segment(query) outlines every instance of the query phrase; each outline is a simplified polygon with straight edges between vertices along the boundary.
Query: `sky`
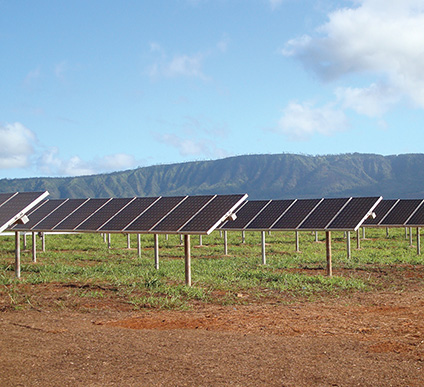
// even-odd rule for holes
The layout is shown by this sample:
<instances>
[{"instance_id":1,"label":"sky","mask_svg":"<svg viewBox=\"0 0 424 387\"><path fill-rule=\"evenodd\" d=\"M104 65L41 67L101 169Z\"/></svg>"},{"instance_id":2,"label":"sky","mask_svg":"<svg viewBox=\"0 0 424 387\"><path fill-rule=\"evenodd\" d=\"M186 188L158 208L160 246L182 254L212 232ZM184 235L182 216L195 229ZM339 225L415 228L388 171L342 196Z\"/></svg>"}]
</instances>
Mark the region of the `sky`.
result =
<instances>
[{"instance_id":1,"label":"sky","mask_svg":"<svg viewBox=\"0 0 424 387\"><path fill-rule=\"evenodd\" d=\"M218 159L237 155L291 153L311 155L323 155L359 152L386 155L423 152L424 136L424 0L226 0L0 0L0 178L18 178L44 176L73 176L105 173L154 165Z\"/></svg>"}]
</instances>

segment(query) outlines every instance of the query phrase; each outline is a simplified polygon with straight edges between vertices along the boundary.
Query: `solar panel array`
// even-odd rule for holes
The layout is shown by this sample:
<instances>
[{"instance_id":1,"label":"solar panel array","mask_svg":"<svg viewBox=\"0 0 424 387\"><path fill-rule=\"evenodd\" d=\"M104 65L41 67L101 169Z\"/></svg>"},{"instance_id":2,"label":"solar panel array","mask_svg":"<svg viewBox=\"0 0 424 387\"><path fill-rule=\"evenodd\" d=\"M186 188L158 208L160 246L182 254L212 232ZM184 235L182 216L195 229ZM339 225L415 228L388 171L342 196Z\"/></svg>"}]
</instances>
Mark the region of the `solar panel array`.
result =
<instances>
[{"instance_id":1,"label":"solar panel array","mask_svg":"<svg viewBox=\"0 0 424 387\"><path fill-rule=\"evenodd\" d=\"M153 233L208 234L228 217L242 203L246 200L247 195L216 195L136 198L118 199L77 199L45 200L29 214L30 221L24 225L15 225L12 230L19 231L29 231L44 232L48 231L73 232L98 232ZM1 195L0 201L4 199Z\"/></svg>"},{"instance_id":2,"label":"solar panel array","mask_svg":"<svg viewBox=\"0 0 424 387\"><path fill-rule=\"evenodd\" d=\"M4 193L0 194L0 232L12 226L34 207L38 205L48 194L48 192L30 192Z\"/></svg>"},{"instance_id":3,"label":"solar panel array","mask_svg":"<svg viewBox=\"0 0 424 387\"><path fill-rule=\"evenodd\" d=\"M340 230L344 231L357 230L372 212L382 199L381 197L366 197L362 198L306 199L292 200L249 201L236 212L237 218L233 223L229 221L222 225L220 229L229 230L289 230L304 231L311 230L315 231L324 230Z\"/></svg>"},{"instance_id":4,"label":"solar panel array","mask_svg":"<svg viewBox=\"0 0 424 387\"><path fill-rule=\"evenodd\" d=\"M420 199L399 199L395 200L382 200L375 209L376 219L369 219L364 222L364 227L419 227L424 226L424 200Z\"/></svg>"}]
</instances>

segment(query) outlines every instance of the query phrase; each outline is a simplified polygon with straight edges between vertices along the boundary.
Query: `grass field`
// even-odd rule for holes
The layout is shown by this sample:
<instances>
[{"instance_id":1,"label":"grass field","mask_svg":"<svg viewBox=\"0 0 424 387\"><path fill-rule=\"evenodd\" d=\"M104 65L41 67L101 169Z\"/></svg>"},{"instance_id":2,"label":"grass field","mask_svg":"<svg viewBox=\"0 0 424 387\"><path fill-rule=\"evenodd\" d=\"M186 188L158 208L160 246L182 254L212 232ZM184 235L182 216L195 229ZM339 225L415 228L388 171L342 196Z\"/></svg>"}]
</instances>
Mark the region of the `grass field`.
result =
<instances>
[{"instance_id":1,"label":"grass field","mask_svg":"<svg viewBox=\"0 0 424 387\"><path fill-rule=\"evenodd\" d=\"M37 263L31 263L31 238L28 238L27 249L22 251L22 277L19 281L14 275L14 236L5 236L0 239L0 308L24 309L30 307L36 308L46 302L42 294L43 286L58 286L62 289L58 297L50 296L51 308L79 307L83 304L118 303L132 309L149 308L187 309L194 303L211 303L225 305L261 302L265 300L280 303L287 303L301 299L316 299L323 296L337 297L350 292L402 288L404 280L396 280L397 273L402 273L403 268L414 266L422 269L423 259L405 237L405 229L391 229L387 238L385 229L366 229L366 239L361 240L361 249L356 250L356 239L352 238L352 257L347 259L345 233L333 233L333 278L325 275L326 258L324 233L319 233L319 242L315 242L315 234L308 232L300 233L300 252L295 252L294 232L274 232L266 237L266 249L267 265L261 265L261 234L257 232L246 233L246 241L242 243L241 232L228 233L228 255L224 255L223 239L218 231L204 237L201 247L197 236L192 236L192 269L193 287L184 286L184 250L178 235L159 236L160 268L156 270L153 263L153 235L141 235L142 251L141 259L137 256L136 235L131 236L131 249L127 248L126 235L112 234L112 248L108 249L100 234L88 234L46 235L46 251L37 253Z\"/></svg>"}]
</instances>

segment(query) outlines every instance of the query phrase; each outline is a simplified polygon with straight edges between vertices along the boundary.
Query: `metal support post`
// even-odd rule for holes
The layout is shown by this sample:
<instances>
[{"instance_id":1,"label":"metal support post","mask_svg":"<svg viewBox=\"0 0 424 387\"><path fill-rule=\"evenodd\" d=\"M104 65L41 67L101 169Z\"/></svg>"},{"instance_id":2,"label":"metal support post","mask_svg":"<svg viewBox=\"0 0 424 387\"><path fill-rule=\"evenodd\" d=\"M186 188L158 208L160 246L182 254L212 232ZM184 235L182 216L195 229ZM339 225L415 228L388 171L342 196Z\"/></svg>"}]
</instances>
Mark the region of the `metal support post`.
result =
<instances>
[{"instance_id":1,"label":"metal support post","mask_svg":"<svg viewBox=\"0 0 424 387\"><path fill-rule=\"evenodd\" d=\"M266 238L265 233L263 230L261 233L261 237L262 255L262 264L265 265L266 263L266 259L265 246Z\"/></svg>"},{"instance_id":2,"label":"metal support post","mask_svg":"<svg viewBox=\"0 0 424 387\"><path fill-rule=\"evenodd\" d=\"M295 244L296 252L300 252L299 247L299 232L297 231L295 231Z\"/></svg>"},{"instance_id":3,"label":"metal support post","mask_svg":"<svg viewBox=\"0 0 424 387\"><path fill-rule=\"evenodd\" d=\"M347 231L346 234L347 253L347 258L350 259L351 259L351 238L350 231Z\"/></svg>"},{"instance_id":4,"label":"metal support post","mask_svg":"<svg viewBox=\"0 0 424 387\"><path fill-rule=\"evenodd\" d=\"M155 269L159 270L159 247L158 234L154 234L154 253L155 265Z\"/></svg>"},{"instance_id":5,"label":"metal support post","mask_svg":"<svg viewBox=\"0 0 424 387\"><path fill-rule=\"evenodd\" d=\"M137 234L137 249L138 257L141 258L141 235L139 234Z\"/></svg>"},{"instance_id":6,"label":"metal support post","mask_svg":"<svg viewBox=\"0 0 424 387\"><path fill-rule=\"evenodd\" d=\"M184 235L185 257L185 283L187 286L191 286L191 256L190 239L190 235Z\"/></svg>"},{"instance_id":7,"label":"metal support post","mask_svg":"<svg viewBox=\"0 0 424 387\"><path fill-rule=\"evenodd\" d=\"M34 232L32 232L32 261L35 263L37 261L36 250L36 233Z\"/></svg>"},{"instance_id":8,"label":"metal support post","mask_svg":"<svg viewBox=\"0 0 424 387\"><path fill-rule=\"evenodd\" d=\"M20 279L21 273L20 252L20 233L19 231L15 231L15 276Z\"/></svg>"},{"instance_id":9,"label":"metal support post","mask_svg":"<svg viewBox=\"0 0 424 387\"><path fill-rule=\"evenodd\" d=\"M332 276L332 260L331 241L331 233L330 231L326 231L326 248L327 268L327 276Z\"/></svg>"}]
</instances>

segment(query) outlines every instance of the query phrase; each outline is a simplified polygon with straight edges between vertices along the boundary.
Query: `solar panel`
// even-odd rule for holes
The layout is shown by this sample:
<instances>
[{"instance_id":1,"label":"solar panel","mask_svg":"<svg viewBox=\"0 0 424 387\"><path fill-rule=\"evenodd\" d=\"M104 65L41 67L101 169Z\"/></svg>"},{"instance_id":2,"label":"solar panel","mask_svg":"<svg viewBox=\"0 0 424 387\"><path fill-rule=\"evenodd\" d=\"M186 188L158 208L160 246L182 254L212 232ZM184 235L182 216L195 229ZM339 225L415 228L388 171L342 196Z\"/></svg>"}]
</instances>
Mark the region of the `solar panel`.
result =
<instances>
[{"instance_id":1,"label":"solar panel","mask_svg":"<svg viewBox=\"0 0 424 387\"><path fill-rule=\"evenodd\" d=\"M157 232L177 232L186 223L199 211L209 202L214 198L214 195L208 195L206 196L189 196L183 201L174 209L162 220L155 226L150 231Z\"/></svg>"},{"instance_id":2,"label":"solar panel","mask_svg":"<svg viewBox=\"0 0 424 387\"><path fill-rule=\"evenodd\" d=\"M334 198L329 199L324 199L310 215L303 221L299 227L299 230L324 230L332 220L339 212L347 202L348 202L349 198Z\"/></svg>"},{"instance_id":3,"label":"solar panel","mask_svg":"<svg viewBox=\"0 0 424 387\"><path fill-rule=\"evenodd\" d=\"M254 201L247 201L236 213L237 218L233 221L229 220L220 228L224 229L229 229L234 230L243 229L271 202L268 200L256 200Z\"/></svg>"},{"instance_id":4,"label":"solar panel","mask_svg":"<svg viewBox=\"0 0 424 387\"><path fill-rule=\"evenodd\" d=\"M327 227L328 230L357 230L360 226L364 220L374 209L382 198L380 197L363 197L361 198L352 198L346 205L337 215L335 218Z\"/></svg>"},{"instance_id":5,"label":"solar panel","mask_svg":"<svg viewBox=\"0 0 424 387\"><path fill-rule=\"evenodd\" d=\"M410 227L414 226L416 227L420 227L424 225L424 204L422 204L416 211L412 216L405 224L406 226L410 226Z\"/></svg>"},{"instance_id":6,"label":"solar panel","mask_svg":"<svg viewBox=\"0 0 424 387\"><path fill-rule=\"evenodd\" d=\"M422 203L422 199L401 199L393 208L382 220L379 225L384 226L403 226L421 203Z\"/></svg>"},{"instance_id":7,"label":"solar panel","mask_svg":"<svg viewBox=\"0 0 424 387\"><path fill-rule=\"evenodd\" d=\"M393 200L381 200L377 206L374 210L374 212L376 216L375 218L370 217L364 221L363 226L374 225L378 225L381 221L386 215L393 207L393 206L399 201L395 199Z\"/></svg>"},{"instance_id":8,"label":"solar panel","mask_svg":"<svg viewBox=\"0 0 424 387\"><path fill-rule=\"evenodd\" d=\"M52 212L47 216L40 222L35 226L31 229L38 231L51 231L55 226L61 222L75 210L89 199L67 199L62 205Z\"/></svg>"},{"instance_id":9,"label":"solar panel","mask_svg":"<svg viewBox=\"0 0 424 387\"><path fill-rule=\"evenodd\" d=\"M94 213L111 199L89 199L85 202L61 222L52 229L55 231L72 231L79 225Z\"/></svg>"},{"instance_id":10,"label":"solar panel","mask_svg":"<svg viewBox=\"0 0 424 387\"><path fill-rule=\"evenodd\" d=\"M305 218L323 199L298 199L286 212L271 228L271 230L295 230L299 225Z\"/></svg>"},{"instance_id":11,"label":"solar panel","mask_svg":"<svg viewBox=\"0 0 424 387\"><path fill-rule=\"evenodd\" d=\"M137 197L129 204L118 213L105 224L97 230L103 232L115 232L123 230L155 202L159 200L159 197Z\"/></svg>"},{"instance_id":12,"label":"solar panel","mask_svg":"<svg viewBox=\"0 0 424 387\"><path fill-rule=\"evenodd\" d=\"M98 229L108 221L116 214L120 211L133 200L136 198L113 198L76 228L75 231L95 231Z\"/></svg>"},{"instance_id":13,"label":"solar panel","mask_svg":"<svg viewBox=\"0 0 424 387\"><path fill-rule=\"evenodd\" d=\"M188 197L184 196L180 196L178 197L162 197L125 229L125 231L140 232L147 232L159 222L171 211L180 203Z\"/></svg>"},{"instance_id":14,"label":"solar panel","mask_svg":"<svg viewBox=\"0 0 424 387\"><path fill-rule=\"evenodd\" d=\"M216 227L224 221L226 217L230 215L247 197L247 195L220 195L217 196L185 225L179 232L189 234L189 233L204 234L209 234Z\"/></svg>"},{"instance_id":15,"label":"solar panel","mask_svg":"<svg viewBox=\"0 0 424 387\"><path fill-rule=\"evenodd\" d=\"M0 208L0 232L4 230L9 227L24 215L32 208L36 205L48 195L48 192L18 192L17 194L13 195L8 199L3 195L3 202Z\"/></svg>"},{"instance_id":16,"label":"solar panel","mask_svg":"<svg viewBox=\"0 0 424 387\"><path fill-rule=\"evenodd\" d=\"M14 195L18 194L16 193L0 193L0 206L2 205Z\"/></svg>"},{"instance_id":17,"label":"solar panel","mask_svg":"<svg viewBox=\"0 0 424 387\"><path fill-rule=\"evenodd\" d=\"M258 215L245 229L267 230L271 228L271 227L285 212L296 200L272 200Z\"/></svg>"},{"instance_id":18,"label":"solar panel","mask_svg":"<svg viewBox=\"0 0 424 387\"><path fill-rule=\"evenodd\" d=\"M25 224L17 224L13 229L17 231L26 231L30 230L38 223L42 220L53 211L65 202L68 199L51 199L40 202L40 205L34 208L28 215L29 221Z\"/></svg>"}]
</instances>

